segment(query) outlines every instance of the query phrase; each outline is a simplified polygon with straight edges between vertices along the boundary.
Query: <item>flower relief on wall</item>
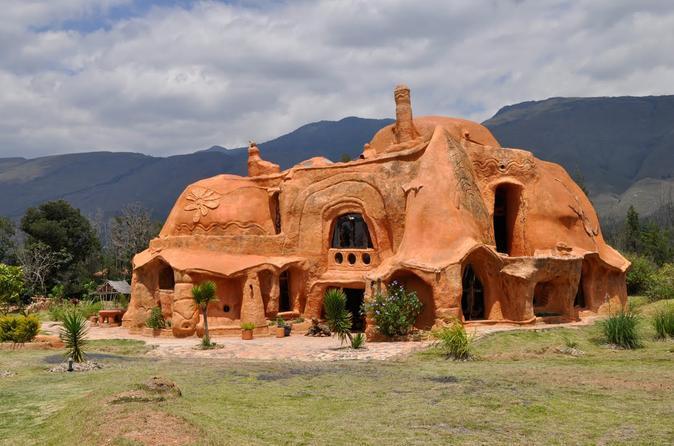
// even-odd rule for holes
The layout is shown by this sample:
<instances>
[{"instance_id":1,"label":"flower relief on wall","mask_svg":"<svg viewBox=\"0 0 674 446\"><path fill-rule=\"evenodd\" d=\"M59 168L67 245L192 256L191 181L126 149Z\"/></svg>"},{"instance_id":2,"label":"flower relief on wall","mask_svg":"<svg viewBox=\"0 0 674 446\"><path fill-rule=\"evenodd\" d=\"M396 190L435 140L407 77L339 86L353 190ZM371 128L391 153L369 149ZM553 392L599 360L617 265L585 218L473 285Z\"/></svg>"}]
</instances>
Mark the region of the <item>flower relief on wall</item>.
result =
<instances>
[{"instance_id":1,"label":"flower relief on wall","mask_svg":"<svg viewBox=\"0 0 674 446\"><path fill-rule=\"evenodd\" d=\"M203 187L192 187L188 192L186 196L187 203L184 208L185 211L193 211L192 221L196 224L200 221L201 217L205 217L209 211L215 209L219 206L221 195L214 191Z\"/></svg>"}]
</instances>

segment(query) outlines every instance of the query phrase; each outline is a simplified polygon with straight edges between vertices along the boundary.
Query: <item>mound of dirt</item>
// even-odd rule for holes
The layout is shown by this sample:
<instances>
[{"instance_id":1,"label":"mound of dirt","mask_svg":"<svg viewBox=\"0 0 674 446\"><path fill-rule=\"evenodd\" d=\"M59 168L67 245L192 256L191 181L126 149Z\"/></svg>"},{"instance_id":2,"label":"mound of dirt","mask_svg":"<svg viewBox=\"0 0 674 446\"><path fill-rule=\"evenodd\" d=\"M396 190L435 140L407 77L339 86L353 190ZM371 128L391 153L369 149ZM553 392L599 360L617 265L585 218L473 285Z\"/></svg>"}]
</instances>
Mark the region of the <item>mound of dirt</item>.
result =
<instances>
[{"instance_id":1,"label":"mound of dirt","mask_svg":"<svg viewBox=\"0 0 674 446\"><path fill-rule=\"evenodd\" d=\"M181 390L174 382L169 379L164 377L154 376L144 383L137 386L137 389L122 392L113 396L109 401L110 404L119 404L141 402L158 402L182 396Z\"/></svg>"}]
</instances>

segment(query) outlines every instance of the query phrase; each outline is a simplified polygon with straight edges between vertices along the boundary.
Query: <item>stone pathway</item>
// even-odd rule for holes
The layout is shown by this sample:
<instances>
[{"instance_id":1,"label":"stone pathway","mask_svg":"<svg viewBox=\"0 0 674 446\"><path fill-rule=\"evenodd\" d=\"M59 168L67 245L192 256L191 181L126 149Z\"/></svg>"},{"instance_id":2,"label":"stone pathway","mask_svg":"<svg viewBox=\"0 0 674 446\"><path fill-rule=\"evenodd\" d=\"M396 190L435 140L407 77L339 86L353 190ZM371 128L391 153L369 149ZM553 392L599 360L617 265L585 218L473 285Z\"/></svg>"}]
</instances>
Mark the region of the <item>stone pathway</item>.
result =
<instances>
[{"instance_id":1,"label":"stone pathway","mask_svg":"<svg viewBox=\"0 0 674 446\"><path fill-rule=\"evenodd\" d=\"M126 329L119 327L94 327L89 328L88 339L130 339L141 340L155 348L146 354L152 357L166 358L170 357L193 358L237 359L271 361L276 360L305 361L370 360L389 360L403 357L426 348L433 342L429 341L407 342L366 342L365 348L356 350L341 345L337 337L308 337L298 333L281 339L272 336L258 337L249 341L244 341L237 337L211 337L218 347L210 350L199 350L200 338L196 337L181 338L165 337L150 337L137 334L130 334ZM468 327L466 331L479 337L496 332L518 330L544 330L563 327L578 327L592 323L597 318L585 318L581 321L565 324L544 325L489 325ZM55 335L58 331L58 324L50 322L43 324L43 331Z\"/></svg>"}]
</instances>

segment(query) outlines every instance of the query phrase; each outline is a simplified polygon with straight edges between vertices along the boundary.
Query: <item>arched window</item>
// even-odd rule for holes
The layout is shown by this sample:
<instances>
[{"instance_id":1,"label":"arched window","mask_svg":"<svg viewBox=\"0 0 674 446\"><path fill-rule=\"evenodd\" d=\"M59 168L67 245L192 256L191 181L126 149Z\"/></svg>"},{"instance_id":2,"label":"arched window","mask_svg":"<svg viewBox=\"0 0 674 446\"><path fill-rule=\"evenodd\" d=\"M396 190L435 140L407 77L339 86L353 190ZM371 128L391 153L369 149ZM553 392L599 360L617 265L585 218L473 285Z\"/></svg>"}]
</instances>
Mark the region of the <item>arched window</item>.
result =
<instances>
[{"instance_id":1,"label":"arched window","mask_svg":"<svg viewBox=\"0 0 674 446\"><path fill-rule=\"evenodd\" d=\"M373 247L367 225L361 214L354 213L350 213L339 216L336 220L333 227L331 248L357 248L364 249Z\"/></svg>"},{"instance_id":2,"label":"arched window","mask_svg":"<svg viewBox=\"0 0 674 446\"><path fill-rule=\"evenodd\" d=\"M174 278L174 274L173 270L170 265L169 265L161 261L160 267L158 271L158 285L159 289L166 290L173 290L175 285Z\"/></svg>"},{"instance_id":3,"label":"arched window","mask_svg":"<svg viewBox=\"0 0 674 446\"><path fill-rule=\"evenodd\" d=\"M463 290L462 293L462 310L465 321L484 319L485 316L484 311L484 291L482 283L479 278L475 273L471 265L468 265L465 269L463 274L462 283Z\"/></svg>"}]
</instances>

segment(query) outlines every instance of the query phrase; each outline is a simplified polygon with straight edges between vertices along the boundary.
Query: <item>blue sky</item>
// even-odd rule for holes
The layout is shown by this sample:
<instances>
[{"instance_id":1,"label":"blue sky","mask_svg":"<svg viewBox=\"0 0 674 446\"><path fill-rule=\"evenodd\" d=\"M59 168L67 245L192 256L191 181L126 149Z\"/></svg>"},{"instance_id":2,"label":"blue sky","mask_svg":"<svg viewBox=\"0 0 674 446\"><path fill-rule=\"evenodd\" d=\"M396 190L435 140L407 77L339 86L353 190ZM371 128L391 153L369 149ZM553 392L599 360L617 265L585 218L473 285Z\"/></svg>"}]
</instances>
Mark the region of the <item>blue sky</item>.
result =
<instances>
[{"instance_id":1,"label":"blue sky","mask_svg":"<svg viewBox=\"0 0 674 446\"><path fill-rule=\"evenodd\" d=\"M280 1L92 0L4 0L0 24L0 156L40 156L49 154L98 150L136 151L158 155L184 153L217 144L229 147L241 146L250 139L264 141L313 121L353 116L384 118L393 115L392 88L400 82L411 86L414 114L441 114L483 121L504 105L557 96L601 96L673 94L674 69L674 3L649 0L483 0L433 0L414 2L399 0Z\"/></svg>"}]
</instances>

